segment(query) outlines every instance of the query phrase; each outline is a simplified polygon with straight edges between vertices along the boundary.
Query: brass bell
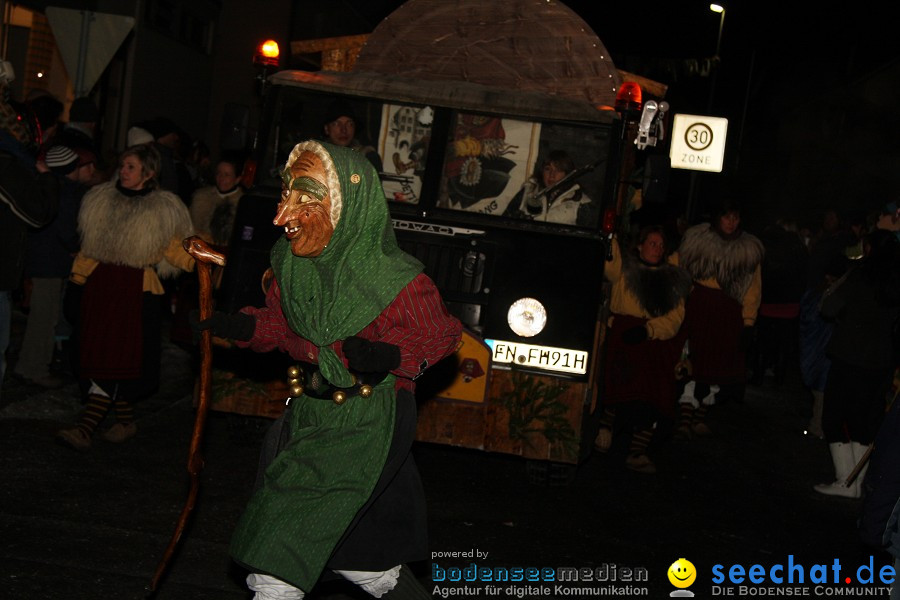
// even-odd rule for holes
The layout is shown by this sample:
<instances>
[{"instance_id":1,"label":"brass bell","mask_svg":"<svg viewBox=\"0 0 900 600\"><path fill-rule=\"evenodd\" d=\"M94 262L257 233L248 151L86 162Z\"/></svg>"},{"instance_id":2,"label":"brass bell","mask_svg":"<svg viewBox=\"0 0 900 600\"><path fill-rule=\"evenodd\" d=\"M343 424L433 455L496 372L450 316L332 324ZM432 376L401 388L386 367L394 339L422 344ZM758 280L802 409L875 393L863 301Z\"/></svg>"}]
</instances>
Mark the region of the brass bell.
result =
<instances>
[{"instance_id":1,"label":"brass bell","mask_svg":"<svg viewBox=\"0 0 900 600\"><path fill-rule=\"evenodd\" d=\"M347 397L345 392L341 390L333 392L333 401L338 405L342 405L346 401Z\"/></svg>"},{"instance_id":2,"label":"brass bell","mask_svg":"<svg viewBox=\"0 0 900 600\"><path fill-rule=\"evenodd\" d=\"M367 398L371 396L373 392L373 387L367 384L363 384L359 389L359 395L363 398Z\"/></svg>"},{"instance_id":3,"label":"brass bell","mask_svg":"<svg viewBox=\"0 0 900 600\"><path fill-rule=\"evenodd\" d=\"M291 397L298 397L302 395L304 391L304 387L298 383L296 384L292 384L290 388Z\"/></svg>"},{"instance_id":4,"label":"brass bell","mask_svg":"<svg viewBox=\"0 0 900 600\"><path fill-rule=\"evenodd\" d=\"M288 367L287 372L288 378L292 380L299 378L301 371L300 367L296 365L291 365L293 366Z\"/></svg>"},{"instance_id":5,"label":"brass bell","mask_svg":"<svg viewBox=\"0 0 900 600\"><path fill-rule=\"evenodd\" d=\"M291 388L292 387L296 385L301 385L301 384L300 380L296 378L293 378L288 380L288 384Z\"/></svg>"}]
</instances>

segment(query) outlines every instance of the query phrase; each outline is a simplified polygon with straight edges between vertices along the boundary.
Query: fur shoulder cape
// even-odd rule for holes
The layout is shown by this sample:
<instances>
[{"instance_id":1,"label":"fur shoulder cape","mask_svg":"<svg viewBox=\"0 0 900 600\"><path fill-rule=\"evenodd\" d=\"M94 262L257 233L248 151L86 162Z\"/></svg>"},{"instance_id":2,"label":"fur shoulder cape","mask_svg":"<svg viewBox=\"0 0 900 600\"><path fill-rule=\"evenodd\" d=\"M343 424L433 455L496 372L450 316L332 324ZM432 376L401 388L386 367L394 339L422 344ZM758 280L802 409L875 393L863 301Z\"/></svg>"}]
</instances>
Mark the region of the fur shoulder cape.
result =
<instances>
[{"instance_id":1,"label":"fur shoulder cape","mask_svg":"<svg viewBox=\"0 0 900 600\"><path fill-rule=\"evenodd\" d=\"M211 235L214 243L225 246L229 244L238 203L244 192L243 188L239 186L227 193L222 193L214 185L197 190L192 197L190 211L192 221L197 232L206 232Z\"/></svg>"},{"instance_id":2,"label":"fur shoulder cape","mask_svg":"<svg viewBox=\"0 0 900 600\"><path fill-rule=\"evenodd\" d=\"M622 263L623 275L627 289L633 293L642 309L655 318L664 315L677 307L680 302L686 298L692 288L692 279L688 272L683 268L673 265L665 264L655 267L646 266L631 254L625 254Z\"/></svg>"},{"instance_id":3,"label":"fur shoulder cape","mask_svg":"<svg viewBox=\"0 0 900 600\"><path fill-rule=\"evenodd\" d=\"M81 234L82 254L101 262L139 268L155 265L160 277L171 277L181 272L162 257L172 239L189 237L193 231L189 213L183 202L172 193L162 190L155 190L145 195L128 197L118 191L114 182L106 182L93 187L84 196L78 218L78 224Z\"/></svg>"},{"instance_id":4,"label":"fur shoulder cape","mask_svg":"<svg viewBox=\"0 0 900 600\"><path fill-rule=\"evenodd\" d=\"M763 259L764 251L762 243L753 235L743 232L733 239L724 239L708 222L691 227L686 232L678 251L679 257L679 264L685 268L695 280L715 279L723 291L730 297L740 302L751 284L754 271Z\"/></svg>"}]
</instances>

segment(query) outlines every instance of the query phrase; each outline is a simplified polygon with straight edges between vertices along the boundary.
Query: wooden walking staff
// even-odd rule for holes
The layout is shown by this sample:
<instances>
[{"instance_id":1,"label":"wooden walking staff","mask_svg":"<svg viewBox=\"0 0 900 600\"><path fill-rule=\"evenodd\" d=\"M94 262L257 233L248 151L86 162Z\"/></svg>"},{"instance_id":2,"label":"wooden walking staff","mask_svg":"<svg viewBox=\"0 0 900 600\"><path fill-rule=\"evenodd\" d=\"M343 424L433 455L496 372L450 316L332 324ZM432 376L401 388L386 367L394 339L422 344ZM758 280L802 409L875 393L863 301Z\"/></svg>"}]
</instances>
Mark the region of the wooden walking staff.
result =
<instances>
[{"instance_id":1,"label":"wooden walking staff","mask_svg":"<svg viewBox=\"0 0 900 600\"><path fill-rule=\"evenodd\" d=\"M194 507L199 488L199 474L203 466L203 459L200 452L202 438L211 395L212 371L212 333L208 330L203 330L200 339L200 351L201 361L198 405L191 440L187 465L190 481L188 496L177 523L173 536L158 566L150 584L150 590L155 591L185 528L190 513ZM183 240L183 247L196 261L199 283L199 317L201 321L210 318L213 312L212 301L211 264L225 267L225 256L215 251L199 237L194 236Z\"/></svg>"},{"instance_id":2,"label":"wooden walking staff","mask_svg":"<svg viewBox=\"0 0 900 600\"><path fill-rule=\"evenodd\" d=\"M870 444L864 454L860 459L853 470L847 477L845 481L845 486L849 487L854 482L861 472L863 468L869 460L874 448L874 444Z\"/></svg>"}]
</instances>

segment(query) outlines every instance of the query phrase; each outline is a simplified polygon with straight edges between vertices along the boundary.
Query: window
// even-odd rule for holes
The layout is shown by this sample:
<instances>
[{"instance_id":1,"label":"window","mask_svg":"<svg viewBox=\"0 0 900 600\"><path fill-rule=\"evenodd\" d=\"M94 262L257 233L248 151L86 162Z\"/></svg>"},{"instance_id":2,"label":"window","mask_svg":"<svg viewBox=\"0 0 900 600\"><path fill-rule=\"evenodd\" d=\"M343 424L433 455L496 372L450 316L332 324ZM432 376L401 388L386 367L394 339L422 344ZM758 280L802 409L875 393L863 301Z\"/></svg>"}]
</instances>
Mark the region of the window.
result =
<instances>
[{"instance_id":1,"label":"window","mask_svg":"<svg viewBox=\"0 0 900 600\"><path fill-rule=\"evenodd\" d=\"M418 204L422 193L422 183L429 146L434 113L430 107L420 107L404 105L385 104L383 109L382 124L382 132L379 142L379 150L383 159L382 184L387 199L399 203Z\"/></svg>"},{"instance_id":2,"label":"window","mask_svg":"<svg viewBox=\"0 0 900 600\"><path fill-rule=\"evenodd\" d=\"M459 112L454 115L445 160L438 205L446 208L488 215L594 228L599 218L599 204L608 140L608 131L555 123L540 123L469 113Z\"/></svg>"}]
</instances>

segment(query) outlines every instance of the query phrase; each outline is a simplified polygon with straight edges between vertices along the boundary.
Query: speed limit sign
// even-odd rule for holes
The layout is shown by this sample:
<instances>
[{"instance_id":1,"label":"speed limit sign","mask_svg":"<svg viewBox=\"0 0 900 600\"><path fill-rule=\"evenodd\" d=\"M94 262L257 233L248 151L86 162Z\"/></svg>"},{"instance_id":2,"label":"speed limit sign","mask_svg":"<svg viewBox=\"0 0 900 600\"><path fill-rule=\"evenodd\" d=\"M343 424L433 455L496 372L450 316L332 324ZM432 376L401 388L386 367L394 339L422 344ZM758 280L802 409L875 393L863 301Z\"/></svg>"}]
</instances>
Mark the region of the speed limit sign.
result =
<instances>
[{"instance_id":1,"label":"speed limit sign","mask_svg":"<svg viewBox=\"0 0 900 600\"><path fill-rule=\"evenodd\" d=\"M727 119L715 117L681 114L674 115L670 149L670 158L672 168L688 169L715 172L722 172L727 126Z\"/></svg>"}]
</instances>

